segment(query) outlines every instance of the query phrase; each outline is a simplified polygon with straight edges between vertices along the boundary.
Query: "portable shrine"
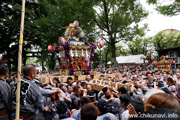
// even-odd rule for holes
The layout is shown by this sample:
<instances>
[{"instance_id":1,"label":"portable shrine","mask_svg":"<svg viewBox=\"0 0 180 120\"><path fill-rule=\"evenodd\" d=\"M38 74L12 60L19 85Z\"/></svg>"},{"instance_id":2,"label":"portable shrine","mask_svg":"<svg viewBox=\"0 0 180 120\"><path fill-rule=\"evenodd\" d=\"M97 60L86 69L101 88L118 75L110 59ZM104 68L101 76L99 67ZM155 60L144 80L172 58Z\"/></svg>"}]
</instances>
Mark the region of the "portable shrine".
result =
<instances>
[{"instance_id":1,"label":"portable shrine","mask_svg":"<svg viewBox=\"0 0 180 120\"><path fill-rule=\"evenodd\" d=\"M77 76L80 74L89 74L89 73L91 70L93 62L94 50L96 49L96 45L87 40L89 39L84 37L85 34L79 25L78 21L74 21L74 23L71 23L68 27L67 25L66 30L64 36L65 37L59 37L59 41L58 39L59 45L55 47L55 51L58 53L58 57L60 66L60 75L71 75L78 74Z\"/></svg>"}]
</instances>

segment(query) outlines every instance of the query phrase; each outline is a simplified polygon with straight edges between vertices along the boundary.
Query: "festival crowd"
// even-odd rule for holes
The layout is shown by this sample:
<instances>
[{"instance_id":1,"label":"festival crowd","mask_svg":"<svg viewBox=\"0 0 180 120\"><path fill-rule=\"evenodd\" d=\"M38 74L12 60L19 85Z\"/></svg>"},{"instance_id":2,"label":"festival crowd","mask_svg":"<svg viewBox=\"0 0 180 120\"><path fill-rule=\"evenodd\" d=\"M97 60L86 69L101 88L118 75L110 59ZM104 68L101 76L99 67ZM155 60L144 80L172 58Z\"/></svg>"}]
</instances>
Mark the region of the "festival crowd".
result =
<instances>
[{"instance_id":1,"label":"festival crowd","mask_svg":"<svg viewBox=\"0 0 180 120\"><path fill-rule=\"evenodd\" d=\"M143 69L143 66L124 66L119 69L117 68L115 69L100 67L93 70L102 74L98 80L92 79L91 75L87 75L85 80L77 81L73 81L73 77L68 77L66 83L61 83L58 77L51 78L49 74L50 83L46 84L42 83L39 79L36 78L37 72L36 68L33 64L29 64L23 67L22 73L20 97L20 119L27 120L125 120L142 119L146 120L151 119L159 119L180 120L180 86L179 88L180 80L180 70L176 69L164 71L149 68L147 69ZM10 120L15 118L16 104L17 78L16 74L9 75L7 66L1 65L0 66L0 120ZM130 91L126 87L113 87L110 90L110 82L119 83L126 85L131 85ZM96 84L100 84L104 86L101 91L93 90L92 83ZM104 74L111 74L114 73L119 73L122 77L109 77L105 78Z\"/></svg>"}]
</instances>

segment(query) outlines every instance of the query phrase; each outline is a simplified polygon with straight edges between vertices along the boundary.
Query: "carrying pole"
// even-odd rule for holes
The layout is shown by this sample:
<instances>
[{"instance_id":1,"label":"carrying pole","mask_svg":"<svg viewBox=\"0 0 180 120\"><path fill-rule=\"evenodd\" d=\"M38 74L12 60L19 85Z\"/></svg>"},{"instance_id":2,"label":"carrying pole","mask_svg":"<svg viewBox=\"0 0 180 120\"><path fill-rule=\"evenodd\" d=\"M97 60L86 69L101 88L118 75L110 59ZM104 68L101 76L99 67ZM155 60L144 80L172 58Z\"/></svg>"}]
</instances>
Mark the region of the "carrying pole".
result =
<instances>
[{"instance_id":1,"label":"carrying pole","mask_svg":"<svg viewBox=\"0 0 180 120\"><path fill-rule=\"evenodd\" d=\"M19 120L20 110L20 97L21 81L21 68L22 58L22 54L23 38L24 24L25 8L25 0L22 0L22 7L21 18L20 33L19 45L18 60L18 74L17 72L18 76L17 84L16 99L16 107L15 120Z\"/></svg>"}]
</instances>

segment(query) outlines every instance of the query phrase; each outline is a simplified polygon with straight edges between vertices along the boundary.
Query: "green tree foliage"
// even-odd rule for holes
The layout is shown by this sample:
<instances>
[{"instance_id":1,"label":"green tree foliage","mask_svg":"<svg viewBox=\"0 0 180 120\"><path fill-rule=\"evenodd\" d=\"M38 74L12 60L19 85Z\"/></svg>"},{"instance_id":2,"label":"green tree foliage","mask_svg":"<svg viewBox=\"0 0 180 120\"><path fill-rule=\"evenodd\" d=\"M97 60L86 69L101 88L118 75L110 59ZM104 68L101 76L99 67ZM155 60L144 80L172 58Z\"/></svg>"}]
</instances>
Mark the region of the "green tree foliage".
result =
<instances>
[{"instance_id":1,"label":"green tree foliage","mask_svg":"<svg viewBox=\"0 0 180 120\"><path fill-rule=\"evenodd\" d=\"M107 62L111 60L111 48L110 47L106 42L103 48L99 48L98 55L99 59L98 64L100 64L100 63L106 66L107 66Z\"/></svg>"},{"instance_id":2,"label":"green tree foliage","mask_svg":"<svg viewBox=\"0 0 180 120\"><path fill-rule=\"evenodd\" d=\"M125 46L121 44L117 44L116 47L116 53L117 57L120 56L135 55L142 54L146 55L148 51L153 51L154 49L154 43L152 37L148 37L150 38L136 38L136 39L132 41L128 41L127 44L127 46ZM99 59L98 64L100 64L100 63L107 66L107 62L111 61L111 58L112 54L110 46L106 43L104 47L98 52Z\"/></svg>"},{"instance_id":3,"label":"green tree foliage","mask_svg":"<svg viewBox=\"0 0 180 120\"><path fill-rule=\"evenodd\" d=\"M110 46L112 54L111 59L113 63L116 63L113 65L117 65L116 56L116 43L120 42L121 41L129 41L133 39L133 38L141 33L139 29L138 23L148 15L148 13L143 9L141 4L136 0L99 0L98 4L94 7L95 17L94 15L94 20L99 28L100 30L101 37L103 37Z\"/></svg>"},{"instance_id":4,"label":"green tree foliage","mask_svg":"<svg viewBox=\"0 0 180 120\"><path fill-rule=\"evenodd\" d=\"M107 62L111 61L112 54L111 50L111 46L107 44L106 44L102 52L102 56L104 56L101 58L105 58L101 60L103 60L103 64L106 65L107 68ZM116 46L116 54L117 58L119 56L126 56L128 53L128 49L123 46L124 45L118 44Z\"/></svg>"},{"instance_id":5,"label":"green tree foliage","mask_svg":"<svg viewBox=\"0 0 180 120\"><path fill-rule=\"evenodd\" d=\"M134 55L142 54L146 55L149 50L153 50L154 48L153 47L152 38L150 37L151 38L146 38L144 39L140 38L133 41L128 42L128 46L129 52L127 53Z\"/></svg>"},{"instance_id":6,"label":"green tree foliage","mask_svg":"<svg viewBox=\"0 0 180 120\"><path fill-rule=\"evenodd\" d=\"M136 36L142 36L144 34L137 24L149 14L145 11L144 11L141 4L136 0L26 0L26 7L24 33L23 56L23 63L26 64L25 54L26 56L26 51L30 51L33 49L37 49L43 52L43 61L51 66L55 65L55 53L49 53L47 50L47 46L58 42L58 37L63 36L65 30L63 27L67 26L75 20L79 21L80 25L86 33L86 37L92 42L98 36L103 37L106 41L108 45L104 50L108 51L101 54L107 56L105 62L106 64L108 60L108 56L111 55L112 60L115 60L116 55L125 54L118 51L121 47L116 48L116 44L120 41L124 42L133 40ZM19 33L20 29L21 7L21 1L17 0L0 0L0 32L1 30L0 37L1 43L0 50L0 54L4 54L4 57L8 58L8 66L15 65L15 71L17 65ZM100 60L97 53L95 55L95 59ZM97 25L97 27L94 26Z\"/></svg>"},{"instance_id":7,"label":"green tree foliage","mask_svg":"<svg viewBox=\"0 0 180 120\"><path fill-rule=\"evenodd\" d=\"M128 54L128 49L126 48L122 45L118 45L117 44L116 49L117 56L127 56Z\"/></svg>"},{"instance_id":8,"label":"green tree foliage","mask_svg":"<svg viewBox=\"0 0 180 120\"><path fill-rule=\"evenodd\" d=\"M57 43L58 37L63 36L64 31L63 27L67 26L75 20L79 21L80 25L84 30L86 32L86 36L93 40L94 32L93 32L95 24L90 16L93 16L92 7L95 3L93 1L85 0L56 0L26 0L25 20L24 33L23 56L24 65L26 60L25 57L26 51L30 51L34 48L44 52L43 57L44 62L50 63L52 67L54 63L48 62L46 61L51 61L56 62L51 58L55 58L55 54L49 53L47 50L47 45ZM0 54L4 54L4 57L8 58L8 65L10 69L11 64L15 65L15 71L17 66L18 48L19 35L21 12L21 1L8 0L1 0L0 4L1 8L0 15L0 32L1 30L0 37L1 43L0 50Z\"/></svg>"},{"instance_id":9,"label":"green tree foliage","mask_svg":"<svg viewBox=\"0 0 180 120\"><path fill-rule=\"evenodd\" d=\"M0 54L3 53L3 56L8 59L8 65L10 69L11 65L11 64L17 66L18 48L19 34L20 28L21 8L21 1L7 0L9 1L3 0L1 0L0 4L1 8L0 13L0 32L1 30L0 37L1 43L0 50ZM43 12L39 13L39 10L42 9L42 6L40 6L34 1L26 1L26 12L24 32L24 36L23 53L23 59L25 55L24 52L29 48L31 48L31 45L40 45L41 41L40 39L38 40L37 41L38 38L34 30L33 31L34 27L33 20L38 18L41 15L43 15Z\"/></svg>"},{"instance_id":10,"label":"green tree foliage","mask_svg":"<svg viewBox=\"0 0 180 120\"><path fill-rule=\"evenodd\" d=\"M47 15L41 17L35 21L36 27L36 31L41 38L42 40L42 45L41 47L42 51L47 51L47 46L50 44L58 43L58 37L63 36L65 31L65 27L67 26L75 20L78 20L81 27L82 27L86 34L86 37L89 37L91 41L92 40L94 35L90 33L93 33L94 28L93 26L95 25L90 17L86 16L94 13L90 12L92 11L92 7L90 6L94 3L87 0L77 1L79 0L70 0L72 1L66 0L54 0L53 3L52 3L45 1L39 1L39 5L40 4L45 7L44 8L46 11L47 9L46 13ZM49 52L45 52L43 56L43 57L47 59L45 60L47 64L52 70L55 64L55 60L54 57L56 57L56 55L54 54L49 54ZM89 7L86 6L89 5ZM91 11L90 9L91 7Z\"/></svg>"},{"instance_id":11,"label":"green tree foliage","mask_svg":"<svg viewBox=\"0 0 180 120\"><path fill-rule=\"evenodd\" d=\"M157 49L164 49L168 48L179 47L180 45L180 33L178 32L170 32L162 31L160 32L156 35L155 36L153 39L153 41L155 48L155 49L159 50Z\"/></svg>"},{"instance_id":12,"label":"green tree foliage","mask_svg":"<svg viewBox=\"0 0 180 120\"><path fill-rule=\"evenodd\" d=\"M160 0L147 0L149 4L155 4L156 6L156 10L160 12L161 14L170 16L179 15L180 11L180 0L166 0L168 1ZM164 2L171 2L171 3L167 5L163 5Z\"/></svg>"}]
</instances>

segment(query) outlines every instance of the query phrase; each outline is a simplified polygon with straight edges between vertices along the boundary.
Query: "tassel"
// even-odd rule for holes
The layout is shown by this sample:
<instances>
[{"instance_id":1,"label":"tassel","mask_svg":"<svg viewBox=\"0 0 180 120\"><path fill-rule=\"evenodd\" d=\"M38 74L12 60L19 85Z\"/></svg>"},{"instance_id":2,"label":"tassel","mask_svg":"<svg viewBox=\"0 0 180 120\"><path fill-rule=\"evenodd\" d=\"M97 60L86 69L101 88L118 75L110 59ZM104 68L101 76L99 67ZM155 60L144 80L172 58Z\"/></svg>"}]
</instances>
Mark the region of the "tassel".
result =
<instances>
[{"instance_id":1,"label":"tassel","mask_svg":"<svg viewBox=\"0 0 180 120\"><path fill-rule=\"evenodd\" d=\"M77 49L75 49L75 56L78 57Z\"/></svg>"},{"instance_id":2,"label":"tassel","mask_svg":"<svg viewBox=\"0 0 180 120\"><path fill-rule=\"evenodd\" d=\"M74 57L74 55L72 50L72 48L70 52L72 57Z\"/></svg>"},{"instance_id":3,"label":"tassel","mask_svg":"<svg viewBox=\"0 0 180 120\"><path fill-rule=\"evenodd\" d=\"M87 49L86 50L86 58L88 58L89 57Z\"/></svg>"},{"instance_id":4,"label":"tassel","mask_svg":"<svg viewBox=\"0 0 180 120\"><path fill-rule=\"evenodd\" d=\"M82 48L82 57L84 57L84 53Z\"/></svg>"}]
</instances>

